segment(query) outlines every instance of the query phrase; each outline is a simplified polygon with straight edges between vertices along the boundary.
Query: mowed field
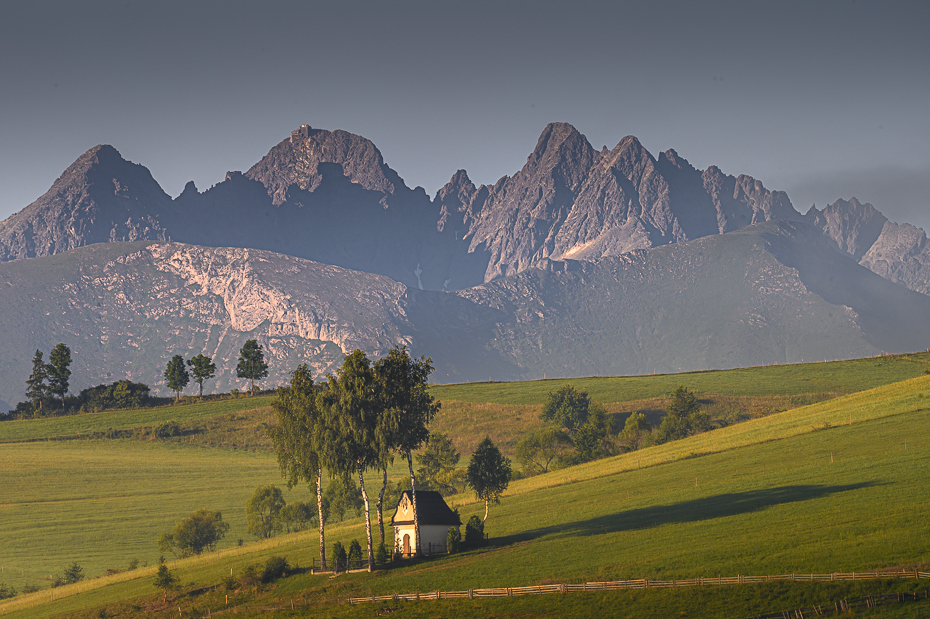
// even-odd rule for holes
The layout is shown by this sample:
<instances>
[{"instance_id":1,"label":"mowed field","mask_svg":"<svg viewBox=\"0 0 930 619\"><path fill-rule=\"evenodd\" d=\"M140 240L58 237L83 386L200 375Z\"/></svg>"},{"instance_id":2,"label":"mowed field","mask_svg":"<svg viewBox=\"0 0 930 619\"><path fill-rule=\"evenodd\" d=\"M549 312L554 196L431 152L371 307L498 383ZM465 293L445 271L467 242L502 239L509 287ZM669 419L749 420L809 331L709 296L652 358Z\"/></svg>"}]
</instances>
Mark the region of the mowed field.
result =
<instances>
[{"instance_id":1,"label":"mowed field","mask_svg":"<svg viewBox=\"0 0 930 619\"><path fill-rule=\"evenodd\" d=\"M302 573L288 578L260 596L231 595L237 613L257 615L256 604L286 606L289 599L310 606L312 614L369 617L381 607L347 606L346 597L359 595L633 578L671 579L723 575L862 571L876 568L927 566L930 556L924 475L930 462L930 377L924 376L737 424L684 440L512 483L500 505L493 506L486 528L491 538L488 547L373 574L351 574L334 579ZM714 617L750 616L815 603L827 603L867 586L859 582L855 588L776 585L737 589L533 596L521 599L395 603L405 616L486 615L594 616L622 606L624 616L654 616L658 609L667 614ZM149 569L96 581L56 590L55 602L47 591L0 604L0 612L28 618L98 610L105 604L111 616L132 616L141 607L154 616L169 616L158 607ZM216 584L223 575L279 553L304 566L318 553L316 535L309 532L172 563L190 590ZM182 596L173 607L215 611L224 607L222 590ZM365 538L360 520L330 529L328 543ZM169 462L172 451L229 452L184 446L153 445ZM925 582L872 583L874 588L924 589ZM464 518L484 510L478 503L456 501ZM140 494L140 501L149 501L147 514L159 497ZM272 454L266 454L271 478L277 475ZM205 485L189 487L192 494L207 492ZM280 616L306 616L299 611L282 611ZM245 484L243 502L255 484ZM81 441L92 446L107 441ZM236 455L261 456L260 451Z\"/></svg>"}]
</instances>

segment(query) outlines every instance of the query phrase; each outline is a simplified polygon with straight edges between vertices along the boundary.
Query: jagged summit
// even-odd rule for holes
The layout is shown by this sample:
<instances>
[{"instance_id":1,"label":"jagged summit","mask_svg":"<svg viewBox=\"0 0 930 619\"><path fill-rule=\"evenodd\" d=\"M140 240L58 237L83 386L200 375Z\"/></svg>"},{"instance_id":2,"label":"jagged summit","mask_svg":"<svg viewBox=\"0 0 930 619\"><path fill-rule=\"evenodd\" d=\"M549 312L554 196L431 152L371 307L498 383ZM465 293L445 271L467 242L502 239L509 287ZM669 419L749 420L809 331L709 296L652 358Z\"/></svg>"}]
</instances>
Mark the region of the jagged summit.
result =
<instances>
[{"instance_id":1,"label":"jagged summit","mask_svg":"<svg viewBox=\"0 0 930 619\"><path fill-rule=\"evenodd\" d=\"M930 253L923 230L891 223L875 208L852 199L800 215L784 192L767 189L761 181L746 175L730 176L714 165L699 171L672 148L654 157L635 136L627 135L612 148L594 149L586 137L569 123L557 122L545 126L522 167L491 185L475 186L465 170L458 170L431 200L421 188L410 189L370 140L343 130L326 130L302 124L245 172L228 172L224 180L201 193L192 182L172 202L143 166L124 160L112 146L98 145L80 156L39 200L0 224L0 261L46 255L97 242L145 239L169 239L195 244L263 249L387 276L408 285L438 290L461 289L525 271L545 260L591 260L729 232L774 219L804 220L821 229L838 249L876 272L922 292L930 292Z\"/></svg>"},{"instance_id":2,"label":"jagged summit","mask_svg":"<svg viewBox=\"0 0 930 619\"><path fill-rule=\"evenodd\" d=\"M287 138L271 149L268 154L245 173L246 177L261 182L267 189L275 205L285 202L287 189L294 185L306 191L314 191L324 179L321 164L330 163L340 167L341 173L351 181L370 191L391 194L408 189L397 173L384 163L382 154L370 140L342 130L329 131L320 129L313 129L308 125L303 125Z\"/></svg>"},{"instance_id":3,"label":"jagged summit","mask_svg":"<svg viewBox=\"0 0 930 619\"><path fill-rule=\"evenodd\" d=\"M0 223L0 261L50 255L94 243L150 239L165 240L167 233L159 218L170 208L171 200L144 166L124 160L114 146L98 145L88 150L66 169L45 194L27 207Z\"/></svg>"}]
</instances>

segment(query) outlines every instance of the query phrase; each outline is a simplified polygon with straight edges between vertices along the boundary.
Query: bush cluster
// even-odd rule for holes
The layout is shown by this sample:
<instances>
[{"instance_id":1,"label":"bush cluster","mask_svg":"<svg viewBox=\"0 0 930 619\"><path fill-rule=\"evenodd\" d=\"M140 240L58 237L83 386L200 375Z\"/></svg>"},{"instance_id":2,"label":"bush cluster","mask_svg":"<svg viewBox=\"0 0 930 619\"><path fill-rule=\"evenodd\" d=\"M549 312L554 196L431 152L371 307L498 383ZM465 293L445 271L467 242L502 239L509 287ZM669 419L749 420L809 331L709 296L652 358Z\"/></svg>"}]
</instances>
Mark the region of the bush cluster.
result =
<instances>
[{"instance_id":1,"label":"bush cluster","mask_svg":"<svg viewBox=\"0 0 930 619\"><path fill-rule=\"evenodd\" d=\"M285 556L272 556L263 564L254 564L246 567L237 576L228 576L223 579L224 587L229 591L241 589L255 588L263 584L269 584L288 575L293 571Z\"/></svg>"}]
</instances>

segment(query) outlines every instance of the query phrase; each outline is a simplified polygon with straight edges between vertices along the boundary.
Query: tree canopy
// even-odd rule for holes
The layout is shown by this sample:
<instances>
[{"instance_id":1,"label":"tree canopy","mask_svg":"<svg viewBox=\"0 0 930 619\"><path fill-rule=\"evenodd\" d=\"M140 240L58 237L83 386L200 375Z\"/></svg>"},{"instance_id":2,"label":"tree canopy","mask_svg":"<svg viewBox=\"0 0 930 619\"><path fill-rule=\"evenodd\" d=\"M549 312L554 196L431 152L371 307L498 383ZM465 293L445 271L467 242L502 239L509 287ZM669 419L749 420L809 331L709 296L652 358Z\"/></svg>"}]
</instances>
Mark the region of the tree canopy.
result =
<instances>
[{"instance_id":1,"label":"tree canopy","mask_svg":"<svg viewBox=\"0 0 930 619\"><path fill-rule=\"evenodd\" d=\"M671 395L671 400L667 409L667 413L657 431L658 441L662 443L687 437L710 429L710 419L708 414L700 410L700 405L694 393L680 385Z\"/></svg>"},{"instance_id":2,"label":"tree canopy","mask_svg":"<svg viewBox=\"0 0 930 619\"><path fill-rule=\"evenodd\" d=\"M281 511L286 505L282 491L274 485L258 486L246 504L246 508L248 532L261 539L271 537L282 528Z\"/></svg>"},{"instance_id":3,"label":"tree canopy","mask_svg":"<svg viewBox=\"0 0 930 619\"><path fill-rule=\"evenodd\" d=\"M320 454L326 444L320 443L323 420L316 401L318 390L314 384L309 367L305 363L291 373L291 379L288 385L278 389L277 398L271 403L277 418L277 425L269 431L276 452L281 473L290 489L302 481L316 484L317 510L319 528L321 565L326 567L325 534L325 511L322 493L322 459Z\"/></svg>"},{"instance_id":4,"label":"tree canopy","mask_svg":"<svg viewBox=\"0 0 930 619\"><path fill-rule=\"evenodd\" d=\"M250 382L250 395L254 395L254 381L263 379L268 376L268 372L269 366L265 361L262 347L258 343L254 338L246 341L240 350L237 367L236 369L238 378L248 379Z\"/></svg>"},{"instance_id":5,"label":"tree canopy","mask_svg":"<svg viewBox=\"0 0 930 619\"><path fill-rule=\"evenodd\" d=\"M221 512L199 509L187 518L178 522L172 530L161 535L159 539L159 549L163 552L170 551L177 556L188 556L194 554L202 554L205 549L213 550L217 542L224 537L229 528L229 524L223 521Z\"/></svg>"},{"instance_id":6,"label":"tree canopy","mask_svg":"<svg viewBox=\"0 0 930 619\"><path fill-rule=\"evenodd\" d=\"M322 455L327 468L335 476L346 478L353 474L357 476L364 506L369 566L373 566L374 559L371 539L369 501L364 479L365 471L381 465L385 451L385 442L390 433L380 433L382 419L375 383L375 375L369 360L361 350L355 350L346 357L335 375L328 375L325 389L318 395L318 405L325 419L320 438L328 447Z\"/></svg>"},{"instance_id":7,"label":"tree canopy","mask_svg":"<svg viewBox=\"0 0 930 619\"><path fill-rule=\"evenodd\" d=\"M49 363L47 367L47 373L50 393L60 397L63 411L65 406L65 398L69 389L69 380L72 373L70 367L72 362L71 351L64 343L59 343L51 351L49 357Z\"/></svg>"},{"instance_id":8,"label":"tree canopy","mask_svg":"<svg viewBox=\"0 0 930 619\"><path fill-rule=\"evenodd\" d=\"M161 563L155 576L154 585L156 588L163 589L164 593L164 602L167 602L168 591L175 588L178 584L180 580L176 575L172 574L165 563Z\"/></svg>"},{"instance_id":9,"label":"tree canopy","mask_svg":"<svg viewBox=\"0 0 930 619\"><path fill-rule=\"evenodd\" d=\"M472 456L467 469L467 483L475 492L477 498L485 501L485 515L482 522L487 519L490 501L497 503L509 484L512 469L510 460L502 455L490 438L486 438L480 442Z\"/></svg>"},{"instance_id":10,"label":"tree canopy","mask_svg":"<svg viewBox=\"0 0 930 619\"><path fill-rule=\"evenodd\" d=\"M189 384L190 376L185 366L184 358L180 355L174 355L168 363L164 373L164 377L168 388L176 393L176 400L179 400L181 391Z\"/></svg>"},{"instance_id":11,"label":"tree canopy","mask_svg":"<svg viewBox=\"0 0 930 619\"><path fill-rule=\"evenodd\" d=\"M542 420L556 423L560 428L564 428L573 433L588 420L590 402L587 392L583 390L576 390L571 384L566 384L553 392L549 392L547 400L540 416Z\"/></svg>"},{"instance_id":12,"label":"tree canopy","mask_svg":"<svg viewBox=\"0 0 930 619\"><path fill-rule=\"evenodd\" d=\"M420 551L419 521L416 492L416 477L414 472L412 451L418 449L429 437L429 425L441 407L428 392L428 378L433 369L431 359L422 356L417 360L411 358L405 346L396 346L384 357L376 361L374 365L381 416L377 432L379 458L384 462L387 452L398 451L407 462L414 510L414 551ZM379 523L382 518L379 504Z\"/></svg>"},{"instance_id":13,"label":"tree canopy","mask_svg":"<svg viewBox=\"0 0 930 619\"><path fill-rule=\"evenodd\" d=\"M522 439L518 444L516 450L516 457L522 463L523 471L527 474L547 473L550 465L568 451L573 445L571 437L559 428L550 426L537 429Z\"/></svg>"},{"instance_id":14,"label":"tree canopy","mask_svg":"<svg viewBox=\"0 0 930 619\"><path fill-rule=\"evenodd\" d=\"M199 354L190 359L186 363L190 368L190 373L195 382L199 385L199 396L202 400L203 390L203 382L215 376L216 367L211 358L202 354Z\"/></svg>"},{"instance_id":15,"label":"tree canopy","mask_svg":"<svg viewBox=\"0 0 930 619\"><path fill-rule=\"evenodd\" d=\"M457 493L464 482L464 471L456 467L460 459L460 454L456 449L451 438L444 434L435 433L430 436L422 453L415 456L420 467L417 472L418 478L426 489L438 491L445 496Z\"/></svg>"},{"instance_id":16,"label":"tree canopy","mask_svg":"<svg viewBox=\"0 0 930 619\"><path fill-rule=\"evenodd\" d=\"M26 397L31 401L35 411L41 411L44 400L48 398L50 394L50 388L48 384L48 369L43 360L43 353L37 349L33 359L33 369L27 381Z\"/></svg>"}]
</instances>

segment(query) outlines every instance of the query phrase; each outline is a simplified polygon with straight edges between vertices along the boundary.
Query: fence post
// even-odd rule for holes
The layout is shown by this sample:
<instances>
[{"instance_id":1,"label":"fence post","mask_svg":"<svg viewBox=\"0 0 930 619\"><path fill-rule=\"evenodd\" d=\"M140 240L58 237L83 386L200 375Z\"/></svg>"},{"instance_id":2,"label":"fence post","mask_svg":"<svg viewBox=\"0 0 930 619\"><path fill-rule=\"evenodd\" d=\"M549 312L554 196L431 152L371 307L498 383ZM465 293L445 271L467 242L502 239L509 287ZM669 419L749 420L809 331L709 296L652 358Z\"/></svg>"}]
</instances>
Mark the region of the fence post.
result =
<instances>
[{"instance_id":1,"label":"fence post","mask_svg":"<svg viewBox=\"0 0 930 619\"><path fill-rule=\"evenodd\" d=\"M468 592L468 597L469 599L473 599L473 589L469 589Z\"/></svg>"}]
</instances>

